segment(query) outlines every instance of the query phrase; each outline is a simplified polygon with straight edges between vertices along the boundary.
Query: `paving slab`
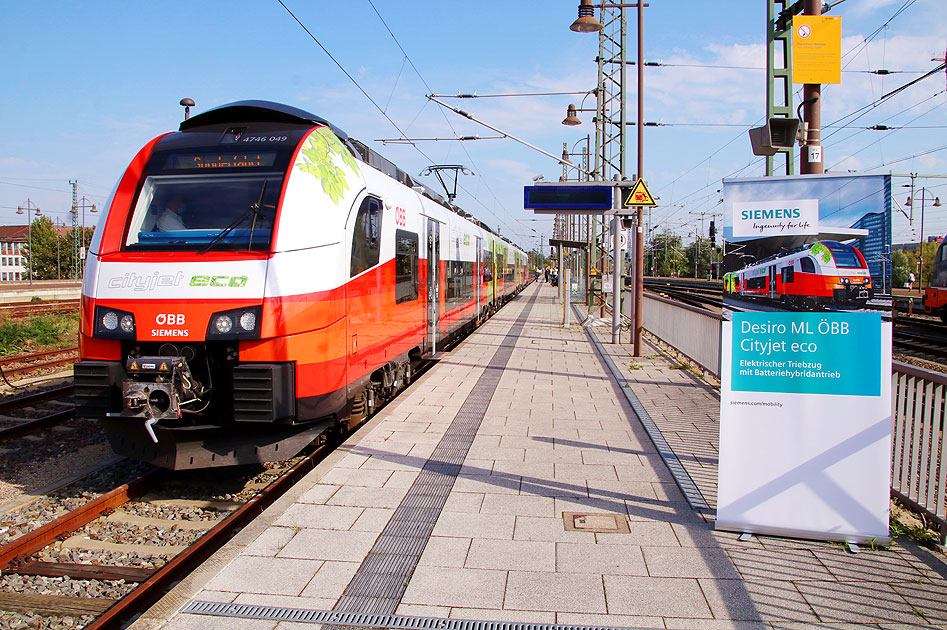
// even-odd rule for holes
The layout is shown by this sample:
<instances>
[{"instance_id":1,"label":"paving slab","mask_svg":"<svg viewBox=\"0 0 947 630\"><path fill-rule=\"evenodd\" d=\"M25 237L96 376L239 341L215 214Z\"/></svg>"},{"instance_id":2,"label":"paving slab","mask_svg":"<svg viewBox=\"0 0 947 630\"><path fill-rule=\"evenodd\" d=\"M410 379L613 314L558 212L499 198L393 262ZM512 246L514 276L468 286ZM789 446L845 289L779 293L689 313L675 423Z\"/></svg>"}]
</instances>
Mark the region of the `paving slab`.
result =
<instances>
[{"instance_id":1,"label":"paving slab","mask_svg":"<svg viewBox=\"0 0 947 630\"><path fill-rule=\"evenodd\" d=\"M562 307L548 283L533 284L448 354L275 504L133 626L137 630L218 628L307 629L319 626L189 614L179 611L189 600L427 617L503 622L717 630L947 627L947 567L940 556L895 543L890 550L848 554L840 545L755 536L743 542L733 533L714 531L719 398L713 388L648 344L643 357L631 357L629 346L611 344L609 326L561 326ZM594 344L598 340L665 439L710 509L693 509ZM563 513L616 517L629 531L567 530Z\"/></svg>"}]
</instances>

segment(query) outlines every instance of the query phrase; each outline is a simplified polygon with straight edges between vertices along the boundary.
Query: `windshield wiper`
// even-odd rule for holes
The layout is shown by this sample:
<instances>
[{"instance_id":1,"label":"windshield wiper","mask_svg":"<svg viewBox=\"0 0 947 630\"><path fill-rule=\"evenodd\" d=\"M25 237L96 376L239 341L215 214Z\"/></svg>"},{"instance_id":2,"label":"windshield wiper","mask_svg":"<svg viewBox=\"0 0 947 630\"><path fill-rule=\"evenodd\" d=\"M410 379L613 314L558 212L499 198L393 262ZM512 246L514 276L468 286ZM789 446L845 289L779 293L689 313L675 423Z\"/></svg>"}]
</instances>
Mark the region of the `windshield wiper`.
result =
<instances>
[{"instance_id":1,"label":"windshield wiper","mask_svg":"<svg viewBox=\"0 0 947 630\"><path fill-rule=\"evenodd\" d=\"M268 181L264 179L258 199L255 203L251 204L244 213L227 226L202 249L195 255L202 255L209 251L240 224L250 216L253 215L253 222L251 226L250 242L248 244L248 251L252 246L253 226L255 226L257 220L262 218L262 201Z\"/></svg>"}]
</instances>

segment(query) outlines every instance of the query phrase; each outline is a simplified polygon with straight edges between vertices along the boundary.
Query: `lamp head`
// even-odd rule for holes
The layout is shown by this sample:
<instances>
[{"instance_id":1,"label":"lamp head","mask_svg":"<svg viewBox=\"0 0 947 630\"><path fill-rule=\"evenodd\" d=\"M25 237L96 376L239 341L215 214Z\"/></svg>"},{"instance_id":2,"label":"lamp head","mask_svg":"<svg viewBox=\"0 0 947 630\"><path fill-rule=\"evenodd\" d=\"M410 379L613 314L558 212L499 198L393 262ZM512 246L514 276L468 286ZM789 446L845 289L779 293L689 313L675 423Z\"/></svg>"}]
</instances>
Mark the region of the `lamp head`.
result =
<instances>
[{"instance_id":1,"label":"lamp head","mask_svg":"<svg viewBox=\"0 0 947 630\"><path fill-rule=\"evenodd\" d=\"M569 104L567 108L567 116L562 122L563 125L572 126L576 126L581 124L581 120L577 116L577 112L576 108L574 104Z\"/></svg>"},{"instance_id":2,"label":"lamp head","mask_svg":"<svg viewBox=\"0 0 947 630\"><path fill-rule=\"evenodd\" d=\"M571 31L584 33L601 31L603 26L594 16L594 9L593 0L580 0L578 11L578 18L570 27Z\"/></svg>"}]
</instances>

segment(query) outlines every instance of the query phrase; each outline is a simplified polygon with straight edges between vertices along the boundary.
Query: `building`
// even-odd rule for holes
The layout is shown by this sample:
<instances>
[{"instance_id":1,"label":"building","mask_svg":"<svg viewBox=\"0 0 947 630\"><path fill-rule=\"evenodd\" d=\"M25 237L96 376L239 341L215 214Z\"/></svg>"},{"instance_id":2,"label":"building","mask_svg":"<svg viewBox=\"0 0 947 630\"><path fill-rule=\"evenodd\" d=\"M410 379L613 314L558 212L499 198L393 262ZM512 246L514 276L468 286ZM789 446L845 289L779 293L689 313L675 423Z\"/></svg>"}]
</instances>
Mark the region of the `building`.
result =
<instances>
[{"instance_id":1,"label":"building","mask_svg":"<svg viewBox=\"0 0 947 630\"><path fill-rule=\"evenodd\" d=\"M23 255L28 246L29 230L25 224L17 226L0 226L0 283L5 282L25 281L29 279L27 266ZM55 229L61 238L69 235L70 227L56 225Z\"/></svg>"},{"instance_id":2,"label":"building","mask_svg":"<svg viewBox=\"0 0 947 630\"><path fill-rule=\"evenodd\" d=\"M891 286L891 212L867 213L853 224L852 228L868 229L869 234L853 243L865 257L872 279L872 283L877 293L890 294Z\"/></svg>"}]
</instances>

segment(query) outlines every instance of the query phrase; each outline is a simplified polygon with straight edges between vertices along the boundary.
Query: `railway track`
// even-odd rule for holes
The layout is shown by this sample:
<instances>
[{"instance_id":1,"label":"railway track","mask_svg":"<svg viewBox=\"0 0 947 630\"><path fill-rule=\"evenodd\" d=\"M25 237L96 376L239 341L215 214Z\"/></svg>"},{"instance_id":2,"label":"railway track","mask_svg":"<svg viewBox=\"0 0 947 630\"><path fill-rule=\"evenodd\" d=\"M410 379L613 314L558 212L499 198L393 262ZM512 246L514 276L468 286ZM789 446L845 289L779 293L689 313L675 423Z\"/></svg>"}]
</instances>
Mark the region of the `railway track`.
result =
<instances>
[{"instance_id":1,"label":"railway track","mask_svg":"<svg viewBox=\"0 0 947 630\"><path fill-rule=\"evenodd\" d=\"M6 426L0 426L0 442L25 436L38 431L70 420L75 417L74 409L70 408L55 410L49 413L43 412L40 417L29 417L18 419L15 414L20 415L25 409L35 413L34 407L43 403L55 401L71 406L70 398L75 388L70 384L66 384L47 389L19 396L13 396L0 400L0 413L6 421Z\"/></svg>"},{"instance_id":2,"label":"railway track","mask_svg":"<svg viewBox=\"0 0 947 630\"><path fill-rule=\"evenodd\" d=\"M0 609L25 616L25 623L37 625L67 617L78 618L87 629L117 628L159 599L171 586L196 567L313 468L336 445L336 440L325 440L305 455L264 467L182 473L153 469L115 486L0 546Z\"/></svg>"},{"instance_id":3,"label":"railway track","mask_svg":"<svg viewBox=\"0 0 947 630\"><path fill-rule=\"evenodd\" d=\"M76 312L80 305L80 300L74 299L72 300L54 300L38 302L29 302L18 304L8 304L0 305L0 318L17 319L21 319L43 314L59 314Z\"/></svg>"},{"instance_id":4,"label":"railway track","mask_svg":"<svg viewBox=\"0 0 947 630\"><path fill-rule=\"evenodd\" d=\"M0 371L6 378L56 368L74 364L78 356L78 346L63 349L21 354L0 359Z\"/></svg>"}]
</instances>

